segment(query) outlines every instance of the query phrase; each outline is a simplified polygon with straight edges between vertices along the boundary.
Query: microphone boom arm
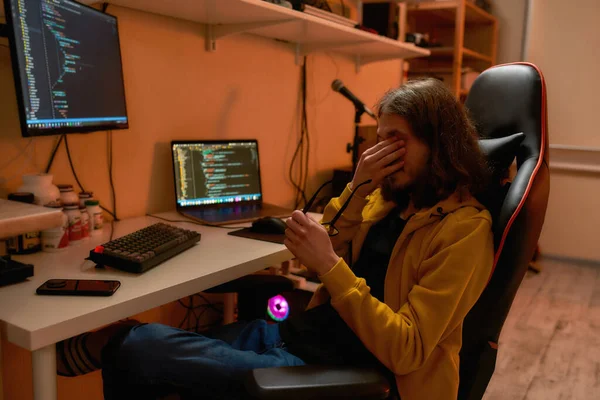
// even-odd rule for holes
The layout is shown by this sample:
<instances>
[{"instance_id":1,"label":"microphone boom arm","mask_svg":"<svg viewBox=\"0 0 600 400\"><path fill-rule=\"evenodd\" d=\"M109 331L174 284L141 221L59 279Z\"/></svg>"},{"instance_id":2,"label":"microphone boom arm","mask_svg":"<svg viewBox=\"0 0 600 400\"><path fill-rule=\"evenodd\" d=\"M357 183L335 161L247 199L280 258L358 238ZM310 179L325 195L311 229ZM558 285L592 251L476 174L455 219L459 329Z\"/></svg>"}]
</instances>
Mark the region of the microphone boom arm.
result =
<instances>
[{"instance_id":1,"label":"microphone boom arm","mask_svg":"<svg viewBox=\"0 0 600 400\"><path fill-rule=\"evenodd\" d=\"M355 107L355 115L354 119L355 129L353 143L347 143L346 149L347 153L352 153L352 173L356 170L359 158L359 147L365 140L359 133L359 125L361 121L362 114L366 113L371 117L376 120L375 114L361 101L351 92L348 90L340 80L337 79L333 81L331 86L333 90L341 94L353 103Z\"/></svg>"}]
</instances>

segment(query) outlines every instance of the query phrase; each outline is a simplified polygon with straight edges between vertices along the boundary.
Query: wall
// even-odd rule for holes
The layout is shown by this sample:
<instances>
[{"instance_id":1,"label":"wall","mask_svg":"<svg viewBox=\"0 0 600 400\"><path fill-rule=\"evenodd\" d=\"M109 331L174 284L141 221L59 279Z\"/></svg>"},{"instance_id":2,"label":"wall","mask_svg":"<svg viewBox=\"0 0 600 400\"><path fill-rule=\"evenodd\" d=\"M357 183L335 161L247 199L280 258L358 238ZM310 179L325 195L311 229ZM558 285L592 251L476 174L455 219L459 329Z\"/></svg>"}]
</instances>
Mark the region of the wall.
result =
<instances>
[{"instance_id":1,"label":"wall","mask_svg":"<svg viewBox=\"0 0 600 400\"><path fill-rule=\"evenodd\" d=\"M527 0L496 0L493 4L492 14L497 17L499 25L498 36L498 42L497 63L502 64L511 62L522 61L523 57L522 50L526 19L526 12Z\"/></svg>"},{"instance_id":2,"label":"wall","mask_svg":"<svg viewBox=\"0 0 600 400\"><path fill-rule=\"evenodd\" d=\"M556 0L530 0L529 33L526 43L527 55L526 59L540 66L546 78L548 89L549 135L551 146L564 145L571 149L568 160L559 159L571 165L588 165L590 161L589 153L598 154L600 147L600 130L597 123L598 95L600 91L600 78L598 74L600 55L596 50L600 45L600 4L595 0L580 0L575 3ZM552 157L560 149L552 149L551 154L551 191L546 221L540 242L543 253L565 257L579 258L600 261L600 248L595 238L599 237L600 217L597 206L600 195L600 176L598 172L587 172L559 169ZM595 169L600 168L600 162L596 162ZM599 156L590 160L600 160Z\"/></svg>"},{"instance_id":3,"label":"wall","mask_svg":"<svg viewBox=\"0 0 600 400\"><path fill-rule=\"evenodd\" d=\"M287 178L287 171L298 135L298 101L300 69L294 62L294 54L286 44L247 35L239 35L221 40L215 53L204 52L203 26L116 7L108 9L120 17L124 70L130 130L114 132L114 164L119 216L125 217L174 208L173 188L169 143L173 139L216 138L258 138L266 201L291 206L293 189ZM381 93L400 82L399 60L365 66L359 74L355 73L354 64L338 56L321 54L309 57L308 109L311 138L311 189L329 176L332 169L350 164L350 157L345 152L345 143L352 138L353 109L351 103L331 91L330 82L338 77L368 104L373 104ZM2 91L0 102L0 142L6 160L12 159L28 146L23 156L0 171L0 185L5 190L13 190L19 186L21 173L40 170L46 164L53 138L24 139L20 137L8 49L0 46L0 87ZM77 171L85 187L94 190L105 204L110 200L106 168L105 133L69 136ZM74 183L67 166L65 154L62 150L58 155L53 170L56 182Z\"/></svg>"},{"instance_id":4,"label":"wall","mask_svg":"<svg viewBox=\"0 0 600 400\"><path fill-rule=\"evenodd\" d=\"M299 133L298 101L300 69L294 62L294 53L286 44L247 35L235 36L218 41L218 52L207 54L201 25L111 6L108 11L119 17L127 102L130 119L130 130L114 132L114 177L119 217L123 218L175 208L169 142L174 139L258 138L259 142L265 201L288 206L293 205L293 189L287 178L288 168ZM330 89L331 81L338 78L368 104L373 104L384 91L398 84L400 77L400 60L367 65L357 74L351 61L338 55L319 54L308 57L308 112L311 143L309 193L331 176L332 168L350 165L350 157L345 151L346 143L353 138L353 109L352 104ZM22 139L20 132L8 49L0 46L0 197L21 185L20 176L24 173L41 171L46 164L55 138ZM102 132L85 135L71 135L69 142L77 172L85 188L93 190L101 201L110 207L106 157L106 134ZM28 353L4 342L4 378L7 399L31 400L30 357ZM101 399L99 373L90 377L58 380L60 399ZM68 168L65 153L62 149L57 155L52 171L56 182L76 184ZM151 319L164 321L164 312L155 311Z\"/></svg>"}]
</instances>

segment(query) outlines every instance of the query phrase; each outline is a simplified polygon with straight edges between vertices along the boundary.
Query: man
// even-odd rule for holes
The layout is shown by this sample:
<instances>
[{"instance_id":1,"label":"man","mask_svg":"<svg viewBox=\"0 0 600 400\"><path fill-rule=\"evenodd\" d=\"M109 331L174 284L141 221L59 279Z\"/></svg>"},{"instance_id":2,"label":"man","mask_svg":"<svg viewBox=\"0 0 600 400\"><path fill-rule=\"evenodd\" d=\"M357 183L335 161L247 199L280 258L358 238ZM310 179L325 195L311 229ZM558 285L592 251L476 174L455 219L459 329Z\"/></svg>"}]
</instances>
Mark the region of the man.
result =
<instances>
[{"instance_id":1,"label":"man","mask_svg":"<svg viewBox=\"0 0 600 400\"><path fill-rule=\"evenodd\" d=\"M401 399L456 399L458 390L462 321L483 290L489 278L493 262L493 242L490 213L472 196L485 186L488 170L478 149L475 132L460 105L441 82L432 79L411 82L386 94L379 104L378 144L363 153L352 182L337 199L333 199L325 209L323 221L330 221L346 201L351 201L336 224L333 237L328 241L329 231L297 210L288 222L289 230L285 244L306 267L318 273L323 284L312 300L307 313L282 325L281 334L290 352L307 362L316 362L325 357L337 362L375 365L380 364L393 373ZM331 337L319 336L313 340L316 332L325 332ZM339 255L354 263L352 270ZM357 193L349 200L354 187ZM370 183L357 186L371 179Z\"/></svg>"},{"instance_id":2,"label":"man","mask_svg":"<svg viewBox=\"0 0 600 400\"><path fill-rule=\"evenodd\" d=\"M325 210L322 225L297 210L287 222L285 245L306 267L319 275L323 284L315 294L306 312L277 325L256 321L236 327L235 333L217 334L217 339L157 324L141 325L119 330L109 341L89 336L97 355L90 351L91 364L102 362L105 399L150 398L172 389L194 398L240 398L243 376L249 369L318 363L379 367L395 381L401 399L456 399L459 379L459 356L463 319L485 287L493 265L493 244L490 213L473 197L486 183L487 167L478 149L475 132L462 107L440 81L430 79L410 82L386 94L379 103L378 143L361 156L353 180L339 197L331 201ZM335 223L330 223L346 201L348 206ZM59 351L59 360L69 361L68 351Z\"/></svg>"}]
</instances>

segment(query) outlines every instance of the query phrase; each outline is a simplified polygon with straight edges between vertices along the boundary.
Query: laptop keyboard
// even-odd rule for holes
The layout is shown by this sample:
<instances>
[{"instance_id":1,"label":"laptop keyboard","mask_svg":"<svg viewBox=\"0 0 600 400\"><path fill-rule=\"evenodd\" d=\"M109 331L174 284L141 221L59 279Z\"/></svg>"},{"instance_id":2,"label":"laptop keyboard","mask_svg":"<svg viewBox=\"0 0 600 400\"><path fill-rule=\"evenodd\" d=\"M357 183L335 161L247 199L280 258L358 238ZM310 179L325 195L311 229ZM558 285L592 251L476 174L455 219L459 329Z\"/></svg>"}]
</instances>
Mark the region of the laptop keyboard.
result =
<instances>
[{"instance_id":1,"label":"laptop keyboard","mask_svg":"<svg viewBox=\"0 0 600 400\"><path fill-rule=\"evenodd\" d=\"M261 216L261 206L252 205L252 206L227 207L201 210L192 210L186 211L186 213L205 220L219 220L217 221L232 220L254 218Z\"/></svg>"}]
</instances>

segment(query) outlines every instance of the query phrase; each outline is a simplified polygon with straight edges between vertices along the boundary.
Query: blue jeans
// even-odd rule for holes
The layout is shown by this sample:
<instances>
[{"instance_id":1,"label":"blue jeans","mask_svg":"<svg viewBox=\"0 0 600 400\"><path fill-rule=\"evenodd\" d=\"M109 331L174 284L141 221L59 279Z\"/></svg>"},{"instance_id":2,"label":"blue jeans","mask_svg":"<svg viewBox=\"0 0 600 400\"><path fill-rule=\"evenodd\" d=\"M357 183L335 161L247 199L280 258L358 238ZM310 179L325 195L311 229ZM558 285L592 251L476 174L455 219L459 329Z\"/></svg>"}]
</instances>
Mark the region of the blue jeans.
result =
<instances>
[{"instance_id":1,"label":"blue jeans","mask_svg":"<svg viewBox=\"0 0 600 400\"><path fill-rule=\"evenodd\" d=\"M258 368L305 365L302 360L287 352L279 333L279 326L275 324L268 324L263 319L247 323L235 324L225 327L211 337L158 324L139 325L131 329L124 337L116 338L105 347L102 354L104 394L105 400L134 399L152 399L176 392L184 398L221 399L244 399L243 378L250 369Z\"/></svg>"}]
</instances>

